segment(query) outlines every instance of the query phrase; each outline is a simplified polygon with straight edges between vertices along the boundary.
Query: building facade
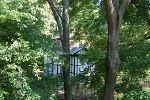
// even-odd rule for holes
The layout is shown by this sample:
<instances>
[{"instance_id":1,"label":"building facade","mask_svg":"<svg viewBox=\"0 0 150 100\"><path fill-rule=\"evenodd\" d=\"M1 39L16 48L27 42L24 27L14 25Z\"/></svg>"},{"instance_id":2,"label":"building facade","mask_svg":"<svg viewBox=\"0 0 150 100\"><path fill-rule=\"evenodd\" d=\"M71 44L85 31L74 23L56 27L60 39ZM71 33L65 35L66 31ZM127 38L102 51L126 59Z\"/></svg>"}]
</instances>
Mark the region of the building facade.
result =
<instances>
[{"instance_id":1,"label":"building facade","mask_svg":"<svg viewBox=\"0 0 150 100\"><path fill-rule=\"evenodd\" d=\"M83 72L85 68L87 68L90 66L86 63L81 63L79 57L79 56L82 52L83 47L79 45L81 44L77 43L76 43L70 40L70 45L71 43L70 48L70 75L73 76L77 75L78 74ZM46 56L44 58L44 70L46 74L58 75L62 74L62 69L61 64L57 62L57 63L54 61L55 60ZM53 38L56 40L56 46L61 47L61 43L59 37L60 36L57 36ZM59 51L57 53L61 55L63 53Z\"/></svg>"}]
</instances>

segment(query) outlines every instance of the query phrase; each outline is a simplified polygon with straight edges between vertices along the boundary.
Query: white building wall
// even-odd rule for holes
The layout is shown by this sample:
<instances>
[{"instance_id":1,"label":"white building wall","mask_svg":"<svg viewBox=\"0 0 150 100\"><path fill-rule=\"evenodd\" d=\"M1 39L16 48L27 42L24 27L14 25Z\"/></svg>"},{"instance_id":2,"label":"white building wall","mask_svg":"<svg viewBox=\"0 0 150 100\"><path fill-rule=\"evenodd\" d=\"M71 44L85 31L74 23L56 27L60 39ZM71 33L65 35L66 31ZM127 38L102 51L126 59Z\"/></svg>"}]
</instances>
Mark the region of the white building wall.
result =
<instances>
[{"instance_id":1,"label":"white building wall","mask_svg":"<svg viewBox=\"0 0 150 100\"><path fill-rule=\"evenodd\" d=\"M51 74L55 75L63 73L62 72L62 68L59 64L52 62L54 61L46 56L44 58L44 70L45 74ZM88 64L82 64L79 59L78 56L70 56L70 76L73 76L83 72L84 70L84 68L88 67Z\"/></svg>"}]
</instances>

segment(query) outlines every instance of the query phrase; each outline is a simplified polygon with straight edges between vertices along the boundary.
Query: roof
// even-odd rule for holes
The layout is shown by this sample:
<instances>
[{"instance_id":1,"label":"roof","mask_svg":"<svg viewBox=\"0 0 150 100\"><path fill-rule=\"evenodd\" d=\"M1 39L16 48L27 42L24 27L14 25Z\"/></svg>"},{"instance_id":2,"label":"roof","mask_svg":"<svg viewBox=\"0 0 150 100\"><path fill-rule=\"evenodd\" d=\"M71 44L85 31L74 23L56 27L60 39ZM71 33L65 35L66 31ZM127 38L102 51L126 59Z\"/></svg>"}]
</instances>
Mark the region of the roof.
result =
<instances>
[{"instance_id":1,"label":"roof","mask_svg":"<svg viewBox=\"0 0 150 100\"><path fill-rule=\"evenodd\" d=\"M70 55L74 55L79 54L79 52L84 48L82 47L75 47L70 50Z\"/></svg>"},{"instance_id":2,"label":"roof","mask_svg":"<svg viewBox=\"0 0 150 100\"><path fill-rule=\"evenodd\" d=\"M70 40L70 55L77 55L81 54L79 52L84 48L78 45L80 44L77 42L73 42L75 41ZM60 35L57 35L52 38L55 40L56 40L56 44L55 45L59 47L63 47L62 46L60 39ZM59 53L60 55L64 53L62 51L58 51L58 55ZM70 39L73 35L74 34L70 34Z\"/></svg>"}]
</instances>

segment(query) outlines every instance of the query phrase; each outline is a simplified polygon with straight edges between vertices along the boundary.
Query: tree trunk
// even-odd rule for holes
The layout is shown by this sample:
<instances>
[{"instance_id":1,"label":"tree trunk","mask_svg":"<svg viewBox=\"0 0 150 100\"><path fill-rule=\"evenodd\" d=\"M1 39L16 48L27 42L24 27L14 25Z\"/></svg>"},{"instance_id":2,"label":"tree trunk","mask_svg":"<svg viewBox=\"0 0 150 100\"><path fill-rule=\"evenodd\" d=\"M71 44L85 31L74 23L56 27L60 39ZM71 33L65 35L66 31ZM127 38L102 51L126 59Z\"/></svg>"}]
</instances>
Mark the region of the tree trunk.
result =
<instances>
[{"instance_id":1,"label":"tree trunk","mask_svg":"<svg viewBox=\"0 0 150 100\"><path fill-rule=\"evenodd\" d=\"M107 56L106 69L105 85L104 90L104 96L103 100L113 100L113 93L115 85L117 70L119 66L120 62L119 55L119 49L118 51L119 43L119 33L115 32L117 31L115 29L114 32L107 32L109 33L108 46L108 52ZM115 38L111 35L115 35L116 38Z\"/></svg>"},{"instance_id":2,"label":"tree trunk","mask_svg":"<svg viewBox=\"0 0 150 100\"><path fill-rule=\"evenodd\" d=\"M119 9L119 0L104 0L105 7L107 19L108 29L108 48L107 53L106 70L106 74L105 81L104 92L102 100L113 100L113 92L115 87L116 77L117 71L120 63L119 52L119 35L121 23L123 17L126 9L131 0L123 0L121 5Z\"/></svg>"},{"instance_id":3,"label":"tree trunk","mask_svg":"<svg viewBox=\"0 0 150 100\"><path fill-rule=\"evenodd\" d=\"M51 0L47 0L47 1L49 4L53 13L55 19L57 23L60 37L63 49L64 63L62 67L63 67L63 73L64 89L65 93L64 94L65 100L72 100L72 91L71 87L70 72L70 44L69 40L70 38L69 33L70 35L69 30L69 0L62 0L63 10L62 17L60 13L62 12L58 12L56 7L55 6L53 1Z\"/></svg>"},{"instance_id":4,"label":"tree trunk","mask_svg":"<svg viewBox=\"0 0 150 100\"><path fill-rule=\"evenodd\" d=\"M70 46L69 37L70 39L69 35L70 37L69 33L70 35L69 30L69 14L68 16L69 12L69 0L63 0L63 16L62 20L63 26L63 45L62 43L63 47L64 55L65 57L63 69L63 73L64 87L65 95L64 93L65 99L66 100L72 100L72 95L71 91L72 91L71 87L70 72Z\"/></svg>"}]
</instances>

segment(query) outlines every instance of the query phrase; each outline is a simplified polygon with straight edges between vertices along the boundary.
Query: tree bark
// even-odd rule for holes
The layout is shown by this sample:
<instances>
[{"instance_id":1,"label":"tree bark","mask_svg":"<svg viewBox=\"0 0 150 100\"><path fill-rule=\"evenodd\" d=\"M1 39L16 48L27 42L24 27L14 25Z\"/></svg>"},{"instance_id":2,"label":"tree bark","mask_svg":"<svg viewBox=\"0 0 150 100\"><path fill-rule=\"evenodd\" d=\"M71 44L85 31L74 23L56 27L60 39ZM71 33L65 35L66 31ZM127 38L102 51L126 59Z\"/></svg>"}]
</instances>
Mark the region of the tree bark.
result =
<instances>
[{"instance_id":1,"label":"tree bark","mask_svg":"<svg viewBox=\"0 0 150 100\"><path fill-rule=\"evenodd\" d=\"M53 14L58 26L58 30L60 37L63 49L63 55L65 59L64 60L64 64L62 66L63 70L63 74L64 88L65 93L64 94L65 100L72 100L72 91L71 87L70 72L70 44L69 40L70 38L69 33L70 35L69 30L69 0L62 0L63 4L62 3L63 7L63 15L61 16L57 10L55 6L53 1L51 0L47 0L47 1L49 4L53 13Z\"/></svg>"},{"instance_id":2,"label":"tree bark","mask_svg":"<svg viewBox=\"0 0 150 100\"><path fill-rule=\"evenodd\" d=\"M63 48L65 59L64 63L65 65L63 67L63 71L64 87L65 94L64 97L65 95L65 100L72 100L72 93L71 93L72 91L71 87L70 74L70 44L69 39L70 37L69 33L70 35L69 30L69 0L63 0L63 16L62 20L63 26L63 42L62 46L63 44Z\"/></svg>"},{"instance_id":3,"label":"tree bark","mask_svg":"<svg viewBox=\"0 0 150 100\"><path fill-rule=\"evenodd\" d=\"M121 5L119 9L119 0L104 0L106 14L107 18L108 30L108 47L107 54L106 69L105 84L104 88L104 92L102 100L113 100L113 92L115 87L116 77L117 71L120 63L119 52L119 38L121 22L126 9L131 0L123 0Z\"/></svg>"}]
</instances>

